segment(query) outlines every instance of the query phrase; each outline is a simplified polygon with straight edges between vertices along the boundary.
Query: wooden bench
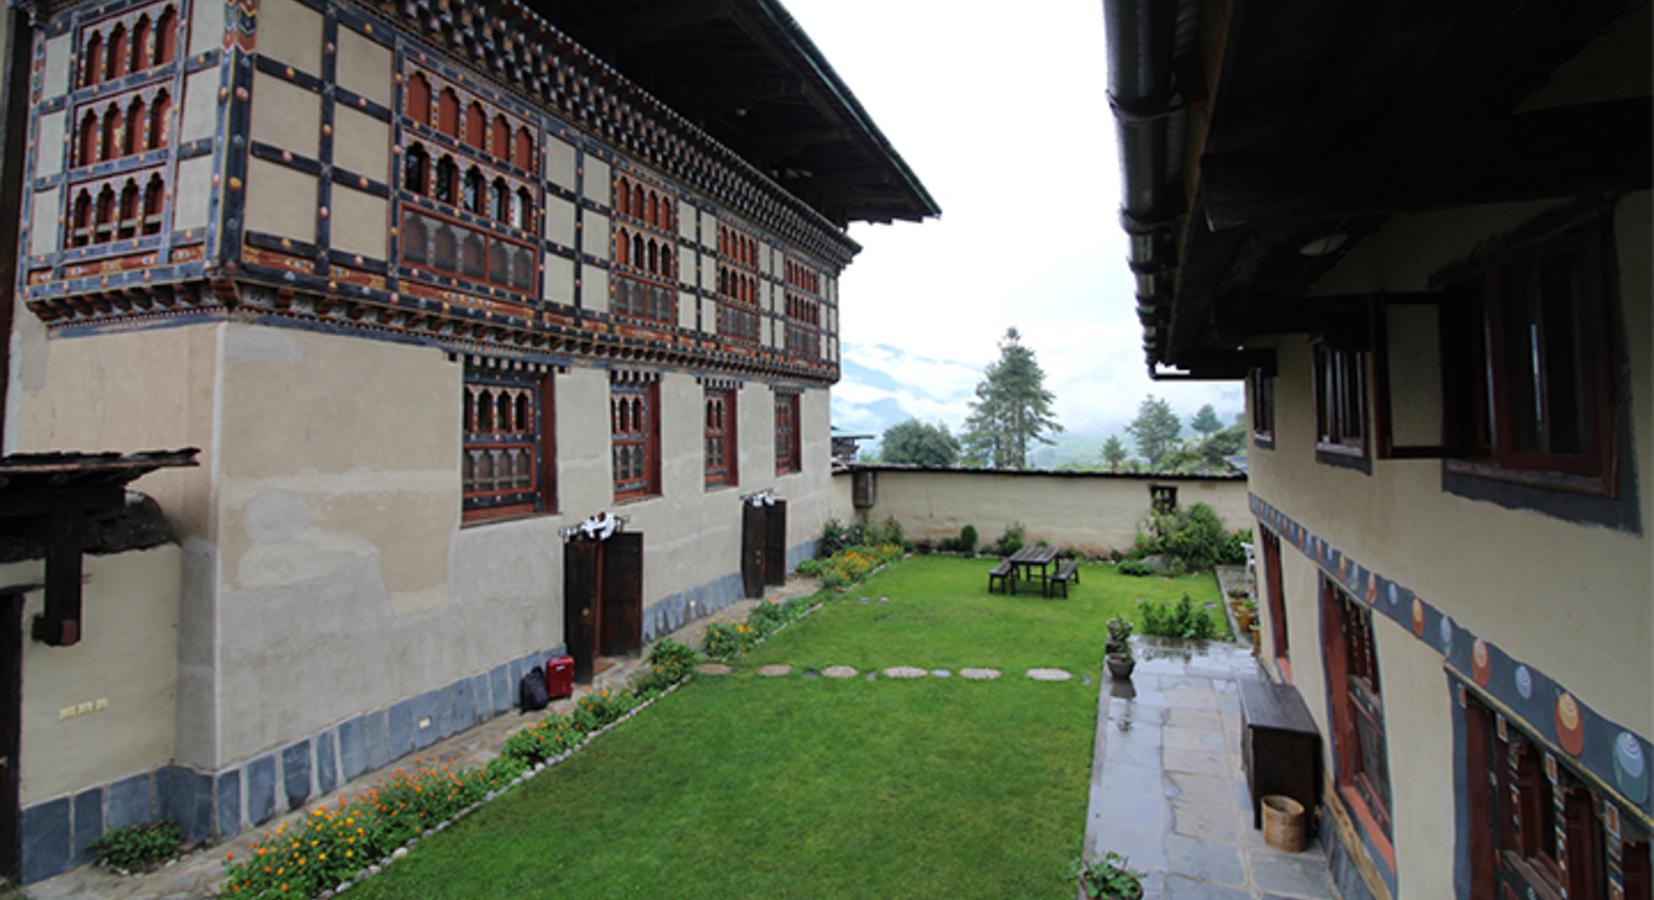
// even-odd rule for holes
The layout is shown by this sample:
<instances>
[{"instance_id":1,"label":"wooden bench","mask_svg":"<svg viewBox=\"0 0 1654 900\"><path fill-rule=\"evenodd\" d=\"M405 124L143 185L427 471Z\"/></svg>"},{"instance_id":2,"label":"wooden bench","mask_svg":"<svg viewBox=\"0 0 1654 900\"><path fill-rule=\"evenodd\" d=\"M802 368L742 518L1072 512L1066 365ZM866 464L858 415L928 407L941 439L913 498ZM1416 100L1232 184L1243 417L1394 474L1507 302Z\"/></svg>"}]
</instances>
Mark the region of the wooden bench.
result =
<instances>
[{"instance_id":1,"label":"wooden bench","mask_svg":"<svg viewBox=\"0 0 1654 900\"><path fill-rule=\"evenodd\" d=\"M999 587L998 592L1009 593L1015 588L1010 587L1014 582L1014 566L1008 561L1002 561L989 572L989 592L995 592L995 584L997 580Z\"/></svg>"},{"instance_id":2,"label":"wooden bench","mask_svg":"<svg viewBox=\"0 0 1654 900\"><path fill-rule=\"evenodd\" d=\"M1060 564L1055 572L1050 578L1047 591L1054 591L1057 585L1061 585L1062 595L1065 599L1068 595L1067 587L1070 582L1079 584L1078 569L1078 562L1070 560Z\"/></svg>"}]
</instances>

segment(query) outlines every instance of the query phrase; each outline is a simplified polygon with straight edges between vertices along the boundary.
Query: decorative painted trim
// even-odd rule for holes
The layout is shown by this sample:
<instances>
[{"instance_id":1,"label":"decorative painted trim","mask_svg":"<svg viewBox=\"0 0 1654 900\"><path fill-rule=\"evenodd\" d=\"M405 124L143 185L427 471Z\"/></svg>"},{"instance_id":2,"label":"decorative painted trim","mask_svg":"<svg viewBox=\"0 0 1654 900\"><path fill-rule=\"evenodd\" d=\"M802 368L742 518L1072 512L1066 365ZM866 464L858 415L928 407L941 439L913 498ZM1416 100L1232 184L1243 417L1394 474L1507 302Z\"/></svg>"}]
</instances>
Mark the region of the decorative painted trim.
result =
<instances>
[{"instance_id":1,"label":"decorative painted trim","mask_svg":"<svg viewBox=\"0 0 1654 900\"><path fill-rule=\"evenodd\" d=\"M1544 744L1566 758L1647 827L1654 828L1654 798L1649 789L1649 766L1654 763L1654 744L1646 737L1600 714L1556 680L1468 630L1412 590L1365 567L1249 491L1249 507L1260 523L1280 536L1284 544L1296 547L1331 579L1378 614L1391 619L1441 657L1449 677L1472 687Z\"/></svg>"}]
</instances>

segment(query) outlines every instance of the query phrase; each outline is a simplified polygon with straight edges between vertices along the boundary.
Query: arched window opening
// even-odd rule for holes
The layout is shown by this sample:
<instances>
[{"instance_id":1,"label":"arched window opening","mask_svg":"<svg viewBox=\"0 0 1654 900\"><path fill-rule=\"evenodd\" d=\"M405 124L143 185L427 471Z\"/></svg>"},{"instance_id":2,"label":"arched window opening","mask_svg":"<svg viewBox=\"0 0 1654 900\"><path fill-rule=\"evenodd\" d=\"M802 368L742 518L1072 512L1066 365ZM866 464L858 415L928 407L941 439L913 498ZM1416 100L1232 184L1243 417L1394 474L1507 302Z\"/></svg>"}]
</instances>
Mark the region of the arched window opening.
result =
<instances>
[{"instance_id":1,"label":"arched window opening","mask_svg":"<svg viewBox=\"0 0 1654 900\"><path fill-rule=\"evenodd\" d=\"M113 238L113 232L116 209L116 197L112 187L105 185L97 198L96 217L92 242L99 244L107 242Z\"/></svg>"},{"instance_id":2,"label":"arched window opening","mask_svg":"<svg viewBox=\"0 0 1654 900\"><path fill-rule=\"evenodd\" d=\"M465 390L462 399L462 431L476 433L475 414L475 400L474 393L470 390Z\"/></svg>"},{"instance_id":3,"label":"arched window opening","mask_svg":"<svg viewBox=\"0 0 1654 900\"><path fill-rule=\"evenodd\" d=\"M421 124L430 125L431 88L428 80L420 73L416 72L407 78L404 102L404 113Z\"/></svg>"},{"instance_id":4,"label":"arched window opening","mask_svg":"<svg viewBox=\"0 0 1654 900\"><path fill-rule=\"evenodd\" d=\"M648 212L648 220L650 224L659 227L659 200L658 195L651 191L648 196L649 207Z\"/></svg>"},{"instance_id":5,"label":"arched window opening","mask_svg":"<svg viewBox=\"0 0 1654 900\"><path fill-rule=\"evenodd\" d=\"M451 88L444 88L441 92L438 99L438 106L437 127L442 132L456 138L459 136L459 100L457 95Z\"/></svg>"},{"instance_id":6,"label":"arched window opening","mask_svg":"<svg viewBox=\"0 0 1654 900\"><path fill-rule=\"evenodd\" d=\"M76 247L89 245L91 238L91 223L92 201L90 194L84 190L77 195L74 204L71 222L70 245Z\"/></svg>"},{"instance_id":7,"label":"arched window opening","mask_svg":"<svg viewBox=\"0 0 1654 900\"><path fill-rule=\"evenodd\" d=\"M140 152L145 148L144 133L146 120L143 97L139 96L134 98L128 106L123 137L122 155L128 155Z\"/></svg>"},{"instance_id":8,"label":"arched window opening","mask_svg":"<svg viewBox=\"0 0 1654 900\"><path fill-rule=\"evenodd\" d=\"M144 235L158 234L161 230L165 195L164 183L159 175L152 175L146 187L144 201L142 231Z\"/></svg>"},{"instance_id":9,"label":"arched window opening","mask_svg":"<svg viewBox=\"0 0 1654 900\"><path fill-rule=\"evenodd\" d=\"M513 161L518 168L528 171L533 171L534 144L532 136L527 128L519 128L516 133L513 155Z\"/></svg>"},{"instance_id":10,"label":"arched window opening","mask_svg":"<svg viewBox=\"0 0 1654 900\"><path fill-rule=\"evenodd\" d=\"M532 193L526 188L519 188L516 197L516 201L514 223L517 228L524 231L531 231L533 222L532 211L534 203Z\"/></svg>"},{"instance_id":11,"label":"arched window opening","mask_svg":"<svg viewBox=\"0 0 1654 900\"><path fill-rule=\"evenodd\" d=\"M646 257L644 243L641 234L634 234L632 240L632 265L640 268L644 268Z\"/></svg>"},{"instance_id":12,"label":"arched window opening","mask_svg":"<svg viewBox=\"0 0 1654 900\"><path fill-rule=\"evenodd\" d=\"M633 187L632 204L632 210L631 215L641 220L645 219L646 203L644 189L639 185Z\"/></svg>"},{"instance_id":13,"label":"arched window opening","mask_svg":"<svg viewBox=\"0 0 1654 900\"><path fill-rule=\"evenodd\" d=\"M429 231L422 216L410 215L406 217L401 236L401 245L402 257L406 261L423 265L429 263Z\"/></svg>"},{"instance_id":14,"label":"arched window opening","mask_svg":"<svg viewBox=\"0 0 1654 900\"><path fill-rule=\"evenodd\" d=\"M157 22L156 29L156 51L154 55L154 65L162 65L170 62L176 57L177 25L177 15L175 6L166 6Z\"/></svg>"},{"instance_id":15,"label":"arched window opening","mask_svg":"<svg viewBox=\"0 0 1654 900\"><path fill-rule=\"evenodd\" d=\"M457 234L451 226L444 224L439 226L435 234L432 261L433 268L447 272L455 272L458 268L458 253Z\"/></svg>"},{"instance_id":16,"label":"arched window opening","mask_svg":"<svg viewBox=\"0 0 1654 900\"><path fill-rule=\"evenodd\" d=\"M87 166L96 162L99 132L97 116L95 110L88 110L81 121L79 139L77 146L75 165L80 166Z\"/></svg>"},{"instance_id":17,"label":"arched window opening","mask_svg":"<svg viewBox=\"0 0 1654 900\"><path fill-rule=\"evenodd\" d=\"M439 161L435 169L435 185L434 194L437 201L452 205L455 200L455 182L457 178L457 167L452 158L444 155Z\"/></svg>"},{"instance_id":18,"label":"arched window opening","mask_svg":"<svg viewBox=\"0 0 1654 900\"><path fill-rule=\"evenodd\" d=\"M489 247L488 258L488 280L496 284L505 285L510 284L512 246L503 241L492 241Z\"/></svg>"},{"instance_id":19,"label":"arched window opening","mask_svg":"<svg viewBox=\"0 0 1654 900\"><path fill-rule=\"evenodd\" d=\"M515 256L512 266L512 286L518 290L526 292L531 292L535 286L534 258L532 253L525 249L519 249Z\"/></svg>"},{"instance_id":20,"label":"arched window opening","mask_svg":"<svg viewBox=\"0 0 1654 900\"><path fill-rule=\"evenodd\" d=\"M512 418L513 405L508 392L502 391L497 399L497 405L498 413L496 421L496 430L502 432L508 432L516 430Z\"/></svg>"},{"instance_id":21,"label":"arched window opening","mask_svg":"<svg viewBox=\"0 0 1654 900\"><path fill-rule=\"evenodd\" d=\"M615 263L622 266L630 265L630 260L631 256L629 242L626 232L622 230L617 233L615 245Z\"/></svg>"},{"instance_id":22,"label":"arched window opening","mask_svg":"<svg viewBox=\"0 0 1654 900\"><path fill-rule=\"evenodd\" d=\"M521 432L532 431L533 427L532 414L530 406L528 392L518 392L516 397L514 421L516 425L514 430Z\"/></svg>"},{"instance_id":23,"label":"arched window opening","mask_svg":"<svg viewBox=\"0 0 1654 900\"><path fill-rule=\"evenodd\" d=\"M105 80L113 80L128 75L129 53L128 37L124 25L117 24L110 36L107 53L107 60L105 68Z\"/></svg>"},{"instance_id":24,"label":"arched window opening","mask_svg":"<svg viewBox=\"0 0 1654 900\"><path fill-rule=\"evenodd\" d=\"M477 416L476 431L481 432L491 432L495 430L494 419L495 408L493 395L491 391L485 390L480 393L477 404Z\"/></svg>"},{"instance_id":25,"label":"arched window opening","mask_svg":"<svg viewBox=\"0 0 1654 900\"><path fill-rule=\"evenodd\" d=\"M485 245L481 236L475 233L467 233L463 241L461 256L461 275L480 281L486 277Z\"/></svg>"},{"instance_id":26,"label":"arched window opening","mask_svg":"<svg viewBox=\"0 0 1654 900\"><path fill-rule=\"evenodd\" d=\"M147 145L149 149L156 149L165 147L169 144L171 99L169 93L163 89L156 96L150 111Z\"/></svg>"},{"instance_id":27,"label":"arched window opening","mask_svg":"<svg viewBox=\"0 0 1654 900\"><path fill-rule=\"evenodd\" d=\"M467 107L466 114L465 127L466 131L465 138L467 144L480 151L487 152L485 135L487 124L486 116L479 103L473 102Z\"/></svg>"},{"instance_id":28,"label":"arched window opening","mask_svg":"<svg viewBox=\"0 0 1654 900\"><path fill-rule=\"evenodd\" d=\"M628 181L622 177L618 183L616 194L616 213L622 215L630 215L630 191Z\"/></svg>"},{"instance_id":29,"label":"arched window opening","mask_svg":"<svg viewBox=\"0 0 1654 900\"><path fill-rule=\"evenodd\" d=\"M511 219L511 195L509 187L503 179L496 179L492 185L491 194L492 218L503 223L509 223Z\"/></svg>"},{"instance_id":30,"label":"arched window opening","mask_svg":"<svg viewBox=\"0 0 1654 900\"><path fill-rule=\"evenodd\" d=\"M507 160L511 158L511 128L504 115L498 115L494 118L489 153L500 160Z\"/></svg>"},{"instance_id":31,"label":"arched window opening","mask_svg":"<svg viewBox=\"0 0 1654 900\"><path fill-rule=\"evenodd\" d=\"M404 174L403 185L405 190L422 195L427 193L427 178L428 156L422 145L413 143L404 154Z\"/></svg>"},{"instance_id":32,"label":"arched window opening","mask_svg":"<svg viewBox=\"0 0 1654 900\"><path fill-rule=\"evenodd\" d=\"M153 39L153 26L147 14L141 16L134 28L132 38L133 71L141 71L147 69L153 64L150 46Z\"/></svg>"},{"instance_id":33,"label":"arched window opening","mask_svg":"<svg viewBox=\"0 0 1654 900\"><path fill-rule=\"evenodd\" d=\"M88 39L83 50L81 87L97 84L101 79L104 61L102 33L94 33Z\"/></svg>"},{"instance_id":34,"label":"arched window opening","mask_svg":"<svg viewBox=\"0 0 1654 900\"><path fill-rule=\"evenodd\" d=\"M658 245L656 241L650 240L648 244L648 258L647 269L652 273L658 273Z\"/></svg>"},{"instance_id":35,"label":"arched window opening","mask_svg":"<svg viewBox=\"0 0 1654 900\"><path fill-rule=\"evenodd\" d=\"M136 236L138 230L140 205L140 191L135 181L128 180L124 185L120 195L116 238L122 240L130 239Z\"/></svg>"},{"instance_id":36,"label":"arched window opening","mask_svg":"<svg viewBox=\"0 0 1654 900\"><path fill-rule=\"evenodd\" d=\"M473 167L467 170L464 181L463 206L469 211L479 214L486 214L486 191L484 178L479 169Z\"/></svg>"},{"instance_id":37,"label":"arched window opening","mask_svg":"<svg viewBox=\"0 0 1654 900\"><path fill-rule=\"evenodd\" d=\"M119 142L117 137L119 130L120 110L112 103L104 112L101 128L99 160L104 161L116 158L119 154Z\"/></svg>"},{"instance_id":38,"label":"arched window opening","mask_svg":"<svg viewBox=\"0 0 1654 900\"><path fill-rule=\"evenodd\" d=\"M661 248L660 270L659 274L664 277L669 278L673 277L672 262L672 252L669 245L663 244Z\"/></svg>"}]
</instances>

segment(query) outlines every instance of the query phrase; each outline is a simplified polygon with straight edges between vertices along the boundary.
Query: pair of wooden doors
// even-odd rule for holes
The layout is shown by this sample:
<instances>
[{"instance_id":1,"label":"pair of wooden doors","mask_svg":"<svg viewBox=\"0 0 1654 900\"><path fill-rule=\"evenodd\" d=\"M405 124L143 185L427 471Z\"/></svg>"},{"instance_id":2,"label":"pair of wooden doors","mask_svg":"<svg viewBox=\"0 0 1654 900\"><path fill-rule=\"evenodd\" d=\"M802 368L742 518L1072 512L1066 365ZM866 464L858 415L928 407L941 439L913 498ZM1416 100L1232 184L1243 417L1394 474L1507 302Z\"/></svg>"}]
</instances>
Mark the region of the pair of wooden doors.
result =
<instances>
[{"instance_id":1,"label":"pair of wooden doors","mask_svg":"<svg viewBox=\"0 0 1654 900\"><path fill-rule=\"evenodd\" d=\"M564 626L568 653L573 657L575 682L589 683L593 676L594 662L597 657L636 655L642 650L643 534L620 531L603 540L574 539L565 542Z\"/></svg>"},{"instance_id":2,"label":"pair of wooden doors","mask_svg":"<svg viewBox=\"0 0 1654 900\"><path fill-rule=\"evenodd\" d=\"M787 501L775 500L772 505L743 504L742 557L742 575L746 597L752 598L761 597L765 585L778 585L784 583L786 574Z\"/></svg>"}]
</instances>

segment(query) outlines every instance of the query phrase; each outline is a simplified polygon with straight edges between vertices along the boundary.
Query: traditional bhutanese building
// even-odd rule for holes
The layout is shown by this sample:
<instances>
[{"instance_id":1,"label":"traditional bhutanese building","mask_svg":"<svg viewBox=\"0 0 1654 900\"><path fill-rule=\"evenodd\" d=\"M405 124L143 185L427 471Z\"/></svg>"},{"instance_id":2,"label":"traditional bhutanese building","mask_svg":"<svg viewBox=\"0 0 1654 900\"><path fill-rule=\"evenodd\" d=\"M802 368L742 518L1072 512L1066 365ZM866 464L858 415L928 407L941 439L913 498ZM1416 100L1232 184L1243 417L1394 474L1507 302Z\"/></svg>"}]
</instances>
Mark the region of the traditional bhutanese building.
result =
<instances>
[{"instance_id":1,"label":"traditional bhutanese building","mask_svg":"<svg viewBox=\"0 0 1654 900\"><path fill-rule=\"evenodd\" d=\"M1259 554L1264 661L1283 698L1296 693L1320 743L1289 784L1261 784L1268 766L1249 772L1256 791L1293 790L1312 809L1342 898L1649 899L1654 737L1654 364L1650 193L1654 138L1649 3L1630 0L1488 4L1107 0L1111 81L1126 186L1123 212L1148 365L1155 376L1247 380L1251 426L1249 477Z\"/></svg>"},{"instance_id":2,"label":"traditional bhutanese building","mask_svg":"<svg viewBox=\"0 0 1654 900\"><path fill-rule=\"evenodd\" d=\"M91 561L84 602L73 609L28 595L20 693L0 699L11 722L0 839L26 882L87 862L86 844L112 826L172 817L192 840L226 837L512 707L521 670L569 649L583 671L757 590L809 554L831 501L828 390L839 375L840 276L859 248L844 231L850 221L922 220L939 209L814 46L776 0L710 4L315 0L120 0L25 4L11 13L4 192L14 285L4 415L6 452L198 447L200 467L157 471L134 485L159 501L182 543ZM605 541L574 533L579 523L604 512L621 527ZM38 580L38 562L6 568L11 582Z\"/></svg>"}]
</instances>

